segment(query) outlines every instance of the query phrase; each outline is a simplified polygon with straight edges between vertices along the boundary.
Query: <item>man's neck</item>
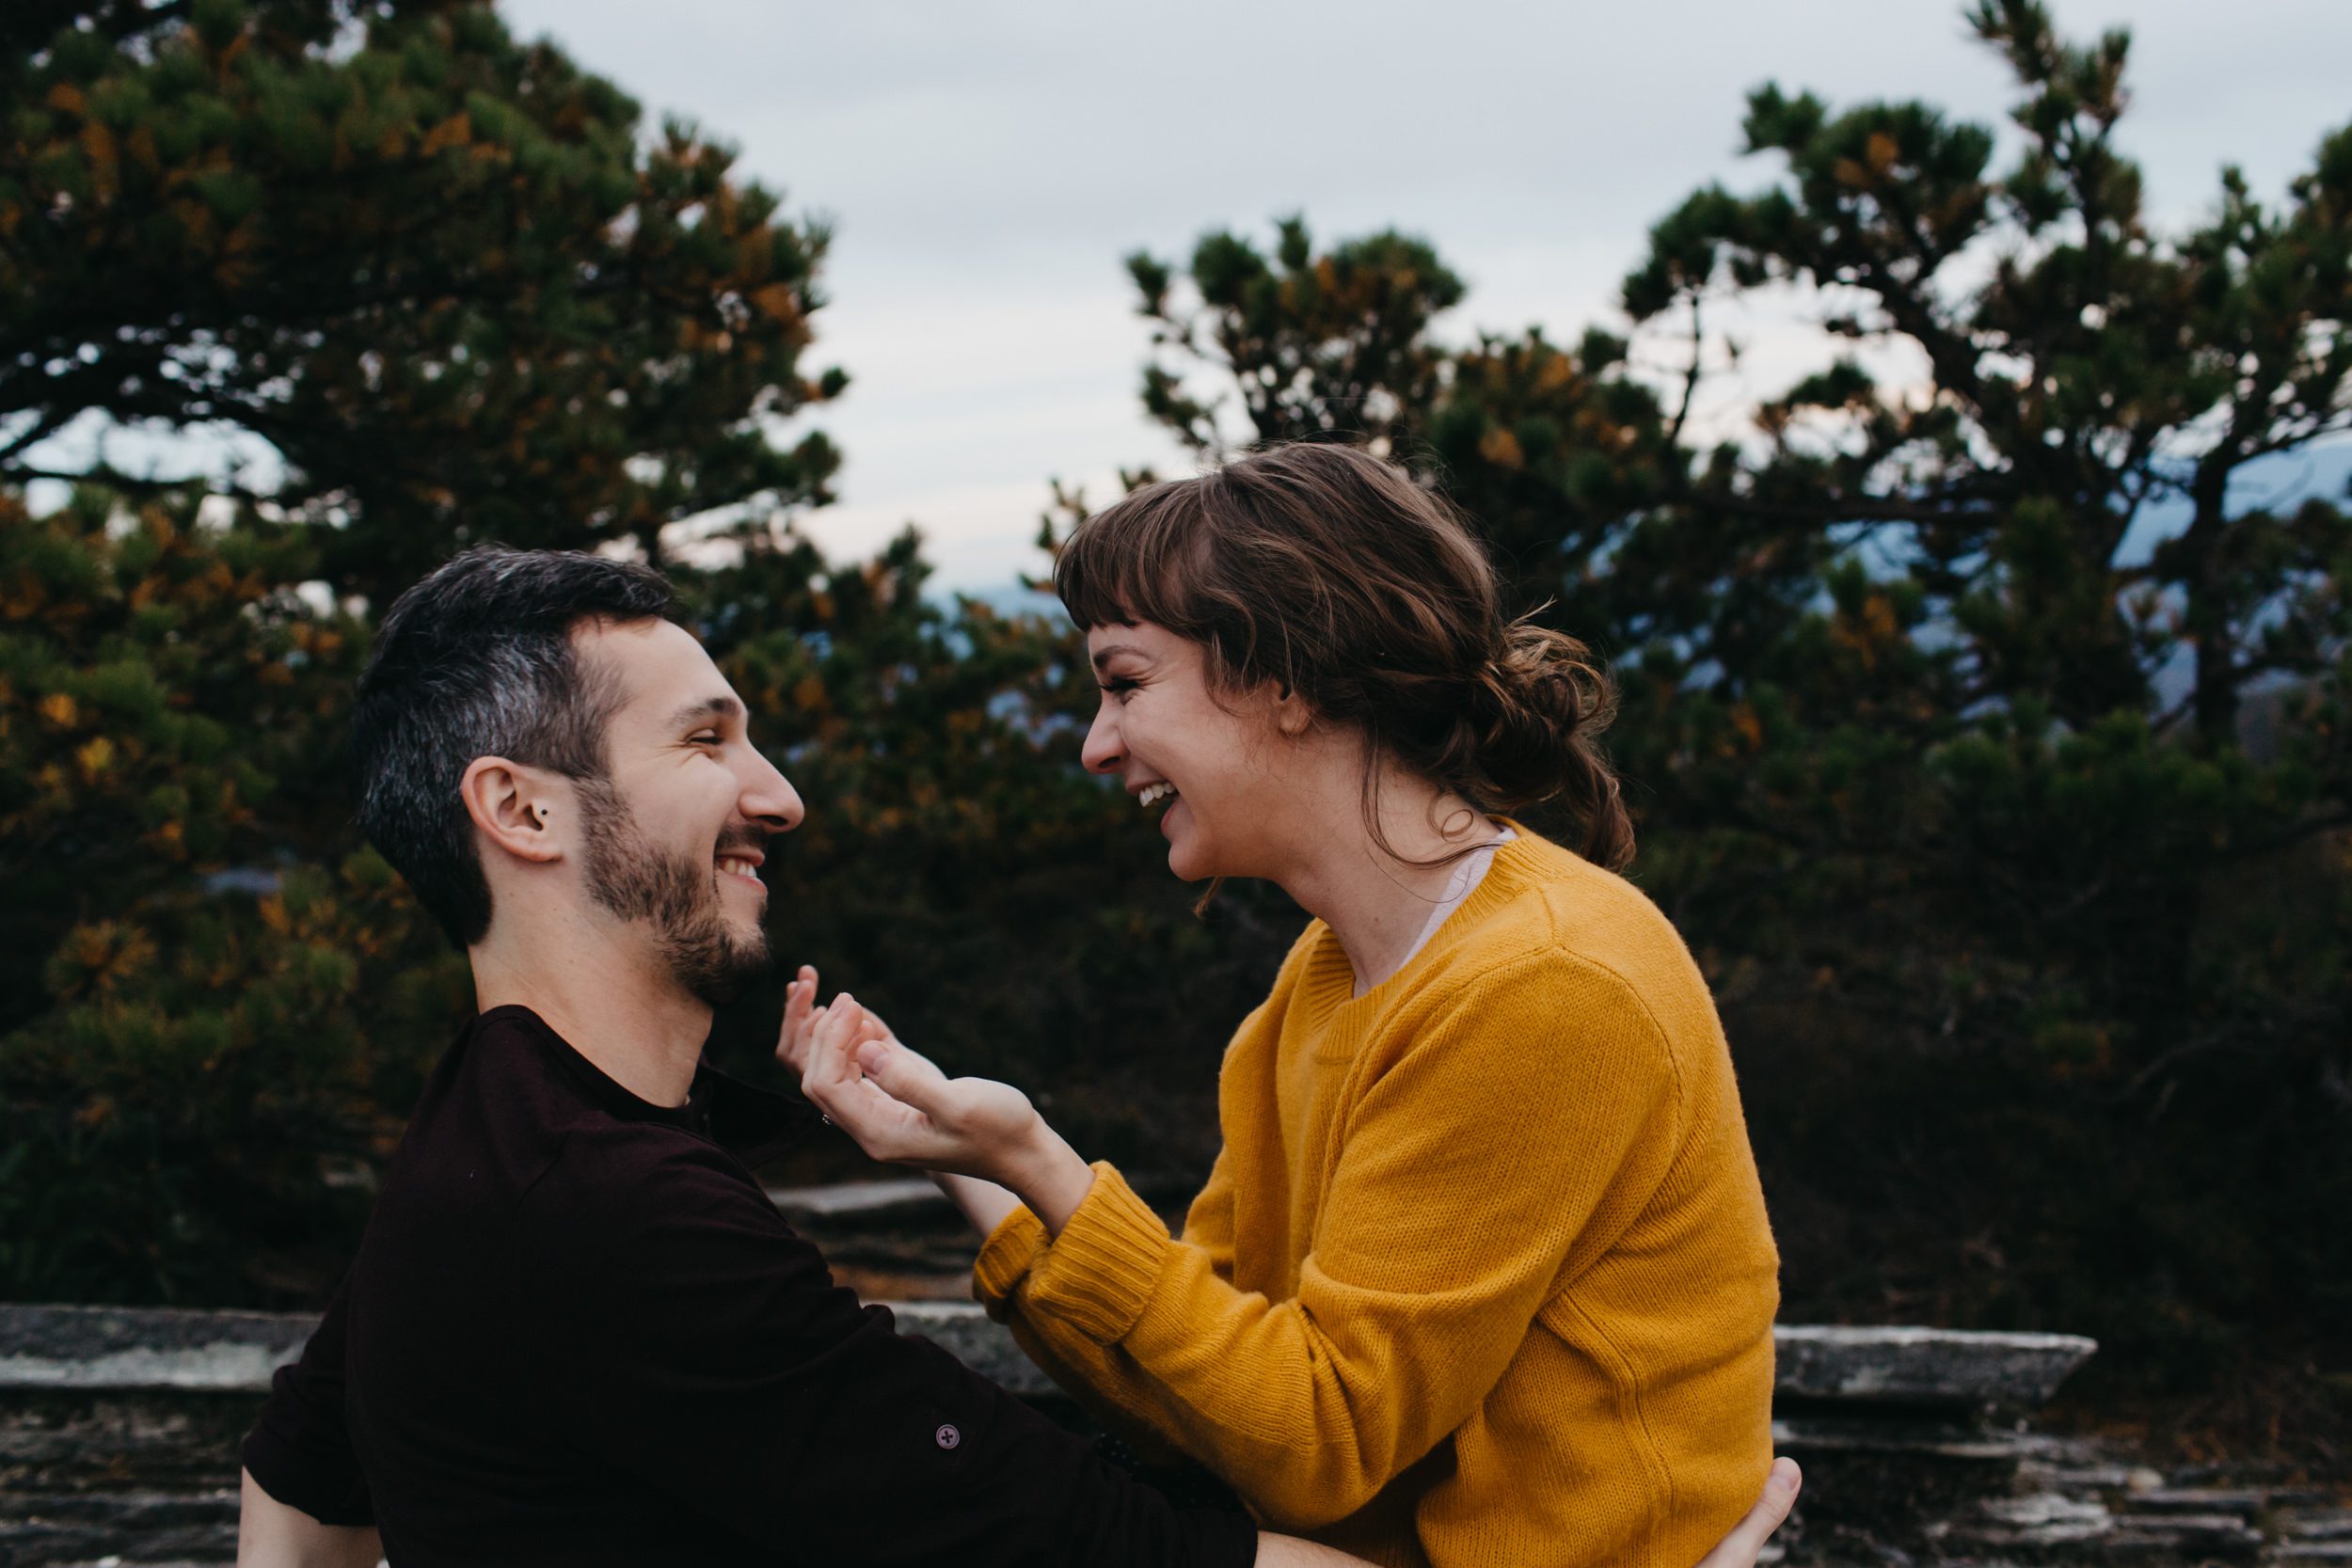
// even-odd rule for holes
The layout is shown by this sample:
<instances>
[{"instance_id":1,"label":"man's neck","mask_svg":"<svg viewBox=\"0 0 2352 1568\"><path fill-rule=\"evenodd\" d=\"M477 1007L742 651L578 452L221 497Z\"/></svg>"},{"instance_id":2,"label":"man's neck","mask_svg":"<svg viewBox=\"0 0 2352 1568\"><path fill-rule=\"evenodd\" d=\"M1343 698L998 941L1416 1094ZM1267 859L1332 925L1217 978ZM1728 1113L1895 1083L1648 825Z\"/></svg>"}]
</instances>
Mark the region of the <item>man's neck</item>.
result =
<instances>
[{"instance_id":1,"label":"man's neck","mask_svg":"<svg viewBox=\"0 0 2352 1568\"><path fill-rule=\"evenodd\" d=\"M571 933L563 941L528 941L507 945L486 941L471 950L479 1011L511 1004L528 1007L599 1070L648 1103L671 1107L685 1104L712 1019L711 1006L680 988L670 974L651 972L644 957L600 939L602 933Z\"/></svg>"}]
</instances>

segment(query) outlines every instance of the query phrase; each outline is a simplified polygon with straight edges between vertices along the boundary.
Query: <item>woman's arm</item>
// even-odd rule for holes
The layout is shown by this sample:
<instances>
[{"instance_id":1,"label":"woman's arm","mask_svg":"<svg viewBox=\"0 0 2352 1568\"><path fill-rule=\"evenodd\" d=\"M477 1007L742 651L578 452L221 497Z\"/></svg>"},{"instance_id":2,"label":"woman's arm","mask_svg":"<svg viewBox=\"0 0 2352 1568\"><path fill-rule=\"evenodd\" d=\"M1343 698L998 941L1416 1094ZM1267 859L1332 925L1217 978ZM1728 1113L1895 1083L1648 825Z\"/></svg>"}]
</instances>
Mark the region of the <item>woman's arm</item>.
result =
<instances>
[{"instance_id":1,"label":"woman's arm","mask_svg":"<svg viewBox=\"0 0 2352 1568\"><path fill-rule=\"evenodd\" d=\"M984 1239L993 1233L1008 1216L1022 1206L1022 1200L1011 1191L992 1181L933 1170L928 1174L944 1194L950 1198Z\"/></svg>"},{"instance_id":2,"label":"woman's arm","mask_svg":"<svg viewBox=\"0 0 2352 1568\"><path fill-rule=\"evenodd\" d=\"M1565 995L1555 963L1539 975L1499 972L1452 1012L1439 1012L1345 1112L1347 1131L1317 1217L1317 1240L1291 1300L1236 1290L1204 1249L1177 1242L1110 1168L1090 1173L1014 1089L978 1080L946 1080L880 1030L842 1020L812 1061L805 1090L878 1158L987 1176L1021 1195L1053 1236L1010 1294L1015 1329L1089 1379L1090 1391L1162 1430L1185 1451L1236 1482L1272 1523L1308 1528L1351 1513L1470 1415L1500 1377L1576 1252L1597 1257L1630 1219L1670 1158L1678 1102L1674 1067L1654 1023L1606 972L1578 977L1576 986L1609 994ZM1559 1027L1562 1015L1581 1020L1573 1039Z\"/></svg>"}]
</instances>

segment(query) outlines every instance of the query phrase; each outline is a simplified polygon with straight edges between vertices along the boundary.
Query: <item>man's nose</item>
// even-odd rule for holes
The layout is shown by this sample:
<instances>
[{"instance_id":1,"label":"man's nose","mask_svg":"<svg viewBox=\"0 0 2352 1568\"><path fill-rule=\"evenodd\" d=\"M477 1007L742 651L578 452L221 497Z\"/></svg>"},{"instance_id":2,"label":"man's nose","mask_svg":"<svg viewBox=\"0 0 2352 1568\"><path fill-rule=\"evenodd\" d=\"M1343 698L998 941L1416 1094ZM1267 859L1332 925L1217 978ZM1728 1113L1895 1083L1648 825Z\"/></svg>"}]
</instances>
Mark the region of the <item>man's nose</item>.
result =
<instances>
[{"instance_id":1,"label":"man's nose","mask_svg":"<svg viewBox=\"0 0 2352 1568\"><path fill-rule=\"evenodd\" d=\"M1082 763L1089 770L1100 773L1115 772L1123 763L1123 750L1114 712L1106 705L1098 710L1082 748Z\"/></svg>"},{"instance_id":2,"label":"man's nose","mask_svg":"<svg viewBox=\"0 0 2352 1568\"><path fill-rule=\"evenodd\" d=\"M746 818L765 824L771 832L787 832L799 826L805 816L804 805L796 789L764 755L755 752L752 769L739 799L739 808Z\"/></svg>"}]
</instances>

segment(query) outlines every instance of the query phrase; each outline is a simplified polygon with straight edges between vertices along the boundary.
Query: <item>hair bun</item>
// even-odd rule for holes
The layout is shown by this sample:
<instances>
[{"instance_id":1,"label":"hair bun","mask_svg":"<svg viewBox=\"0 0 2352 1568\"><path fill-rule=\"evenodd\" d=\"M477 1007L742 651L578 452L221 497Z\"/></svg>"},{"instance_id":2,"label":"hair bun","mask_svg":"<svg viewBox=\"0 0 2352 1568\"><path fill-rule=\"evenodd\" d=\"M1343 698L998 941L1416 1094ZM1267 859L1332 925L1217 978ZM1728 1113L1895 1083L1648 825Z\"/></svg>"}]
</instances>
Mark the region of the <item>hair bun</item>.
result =
<instances>
[{"instance_id":1,"label":"hair bun","mask_svg":"<svg viewBox=\"0 0 2352 1568\"><path fill-rule=\"evenodd\" d=\"M1502 650L1478 667L1465 721L1476 733L1470 750L1486 787L1484 793L1498 809L1518 810L1566 794L1587 818L1585 856L1614 870L1629 861L1634 844L1615 777L1595 744L1615 714L1615 689L1586 646L1577 639L1522 618L1505 627Z\"/></svg>"}]
</instances>

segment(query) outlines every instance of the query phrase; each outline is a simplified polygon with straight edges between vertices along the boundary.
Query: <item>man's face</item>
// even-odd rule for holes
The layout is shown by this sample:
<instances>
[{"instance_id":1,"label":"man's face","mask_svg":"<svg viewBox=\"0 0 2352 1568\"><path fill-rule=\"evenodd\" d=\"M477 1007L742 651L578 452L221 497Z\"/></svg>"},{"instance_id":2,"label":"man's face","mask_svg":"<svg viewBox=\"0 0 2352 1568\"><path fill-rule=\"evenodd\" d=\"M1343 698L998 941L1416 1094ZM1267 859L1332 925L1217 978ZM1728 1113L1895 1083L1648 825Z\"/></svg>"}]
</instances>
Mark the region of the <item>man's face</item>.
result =
<instances>
[{"instance_id":1,"label":"man's face","mask_svg":"<svg viewBox=\"0 0 2352 1568\"><path fill-rule=\"evenodd\" d=\"M766 973L771 959L761 919L768 894L758 876L767 838L798 825L804 810L792 785L750 744L743 705L691 635L666 621L585 626L576 633L583 665L618 681L623 697L606 730L608 777L580 782L587 891L600 907L622 920L641 924L679 985L713 1006L730 1000Z\"/></svg>"}]
</instances>

